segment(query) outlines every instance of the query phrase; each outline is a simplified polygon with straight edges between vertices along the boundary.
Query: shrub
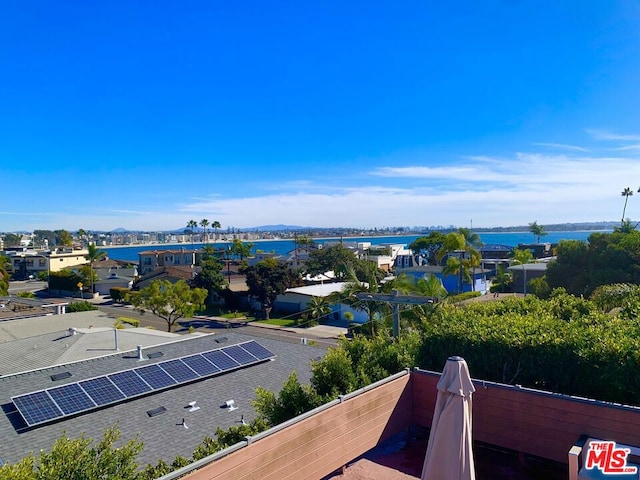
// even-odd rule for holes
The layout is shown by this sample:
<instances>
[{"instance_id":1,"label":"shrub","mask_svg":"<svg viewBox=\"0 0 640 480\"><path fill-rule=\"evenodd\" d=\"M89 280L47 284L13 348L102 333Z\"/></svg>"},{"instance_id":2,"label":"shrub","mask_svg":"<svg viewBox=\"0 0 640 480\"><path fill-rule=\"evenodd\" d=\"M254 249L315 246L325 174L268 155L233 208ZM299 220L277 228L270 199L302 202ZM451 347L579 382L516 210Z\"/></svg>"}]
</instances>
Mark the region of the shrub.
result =
<instances>
[{"instance_id":1,"label":"shrub","mask_svg":"<svg viewBox=\"0 0 640 480\"><path fill-rule=\"evenodd\" d=\"M128 324L134 327L139 327L140 325L140 320L128 317L121 316L123 317L118 317L117 319L119 322Z\"/></svg>"},{"instance_id":2,"label":"shrub","mask_svg":"<svg viewBox=\"0 0 640 480\"><path fill-rule=\"evenodd\" d=\"M91 303L87 301L77 301L69 304L66 309L68 313L87 311L97 310L97 308Z\"/></svg>"},{"instance_id":3,"label":"shrub","mask_svg":"<svg viewBox=\"0 0 640 480\"><path fill-rule=\"evenodd\" d=\"M126 301L126 297L129 293L129 289L124 287L112 287L109 291L111 297L114 302L118 302L118 303Z\"/></svg>"}]
</instances>

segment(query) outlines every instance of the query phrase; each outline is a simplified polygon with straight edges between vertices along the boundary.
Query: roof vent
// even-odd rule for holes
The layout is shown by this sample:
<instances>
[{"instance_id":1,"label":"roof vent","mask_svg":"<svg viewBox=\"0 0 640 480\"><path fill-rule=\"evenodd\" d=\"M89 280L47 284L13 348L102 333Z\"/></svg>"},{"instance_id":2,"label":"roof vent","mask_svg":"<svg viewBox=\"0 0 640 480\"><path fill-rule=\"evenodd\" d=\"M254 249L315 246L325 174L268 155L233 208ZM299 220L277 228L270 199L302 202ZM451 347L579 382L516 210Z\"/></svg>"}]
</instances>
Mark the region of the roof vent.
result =
<instances>
[{"instance_id":1,"label":"roof vent","mask_svg":"<svg viewBox=\"0 0 640 480\"><path fill-rule=\"evenodd\" d=\"M68 372L63 372L52 375L51 376L51 380L53 381L57 381L65 379L71 377L72 375L71 373L67 371Z\"/></svg>"},{"instance_id":2,"label":"roof vent","mask_svg":"<svg viewBox=\"0 0 640 480\"><path fill-rule=\"evenodd\" d=\"M164 353L159 351L158 352L154 352L147 355L147 358L151 359L163 357L164 355Z\"/></svg>"},{"instance_id":3,"label":"roof vent","mask_svg":"<svg viewBox=\"0 0 640 480\"><path fill-rule=\"evenodd\" d=\"M219 337L221 338L216 338L215 341L217 343L224 343L228 341L228 338L226 337Z\"/></svg>"},{"instance_id":4,"label":"roof vent","mask_svg":"<svg viewBox=\"0 0 640 480\"><path fill-rule=\"evenodd\" d=\"M232 399L225 402L225 405L228 411L232 411L238 408L239 407L235 406L235 401Z\"/></svg>"},{"instance_id":5,"label":"roof vent","mask_svg":"<svg viewBox=\"0 0 640 480\"><path fill-rule=\"evenodd\" d=\"M165 407L161 406L154 409L149 410L145 413L147 413L149 417L154 417L162 414L166 412L167 410Z\"/></svg>"},{"instance_id":6,"label":"roof vent","mask_svg":"<svg viewBox=\"0 0 640 480\"><path fill-rule=\"evenodd\" d=\"M188 403L189 412L193 412L198 410L201 408L198 406L196 406L196 401L192 401Z\"/></svg>"},{"instance_id":7,"label":"roof vent","mask_svg":"<svg viewBox=\"0 0 640 480\"><path fill-rule=\"evenodd\" d=\"M139 345L137 347L137 357L138 361L140 361L145 360L145 359L142 352L142 347L143 346Z\"/></svg>"}]
</instances>

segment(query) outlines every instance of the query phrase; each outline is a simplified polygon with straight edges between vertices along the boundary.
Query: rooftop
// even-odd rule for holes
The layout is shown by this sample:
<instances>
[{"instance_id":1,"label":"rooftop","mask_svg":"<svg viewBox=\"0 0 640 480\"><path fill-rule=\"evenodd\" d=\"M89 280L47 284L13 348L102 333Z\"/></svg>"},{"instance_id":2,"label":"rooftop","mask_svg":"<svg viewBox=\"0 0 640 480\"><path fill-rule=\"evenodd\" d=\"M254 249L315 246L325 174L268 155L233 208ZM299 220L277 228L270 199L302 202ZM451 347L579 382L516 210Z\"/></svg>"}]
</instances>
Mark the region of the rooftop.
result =
<instances>
[{"instance_id":1,"label":"rooftop","mask_svg":"<svg viewBox=\"0 0 640 480\"><path fill-rule=\"evenodd\" d=\"M139 361L135 350L122 351L105 356L32 371L25 373L0 377L0 400L4 414L0 416L0 457L9 462L16 462L29 453L50 448L54 441L63 433L72 438L82 435L92 438L99 438L105 429L117 424L125 439L132 439L137 435L144 445L144 449L138 457L140 464L154 464L161 458L170 463L178 454L190 458L195 447L207 436L212 436L217 428L226 428L239 423L242 415L248 422L255 417L252 401L258 386L277 392L294 369L302 383L310 381L310 362L324 355L324 350L312 346L261 338L257 341L276 355L276 359L142 396L35 427L28 427L12 401L12 397L137 367L253 340L250 336L226 331L222 334L186 335L154 347L145 349L145 355L161 351L162 357ZM225 407L226 400L235 400L238 410L230 411ZM167 409L162 415L150 416L148 411L160 407ZM72 376L54 382L52 375L69 372ZM189 412L188 403L195 401L201 409ZM184 428L183 419L189 428Z\"/></svg>"}]
</instances>

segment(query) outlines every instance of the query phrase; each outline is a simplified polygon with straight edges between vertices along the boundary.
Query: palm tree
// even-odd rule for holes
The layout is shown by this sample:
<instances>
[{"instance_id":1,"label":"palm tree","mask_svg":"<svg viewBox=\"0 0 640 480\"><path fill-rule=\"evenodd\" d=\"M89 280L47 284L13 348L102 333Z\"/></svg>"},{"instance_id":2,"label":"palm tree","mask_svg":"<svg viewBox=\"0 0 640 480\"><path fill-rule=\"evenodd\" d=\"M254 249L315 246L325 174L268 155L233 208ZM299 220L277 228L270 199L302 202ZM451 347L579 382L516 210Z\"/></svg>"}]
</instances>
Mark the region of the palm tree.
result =
<instances>
[{"instance_id":1,"label":"palm tree","mask_svg":"<svg viewBox=\"0 0 640 480\"><path fill-rule=\"evenodd\" d=\"M439 264L446 256L446 262L443 269L443 275L459 275L458 289L458 293L462 293L462 288L463 280L470 281L473 290L475 287L475 269L481 265L481 254L474 246L468 243L465 237L464 233L449 233L444 238L442 246L435 256ZM471 269L473 272L473 279L469 272Z\"/></svg>"},{"instance_id":2,"label":"palm tree","mask_svg":"<svg viewBox=\"0 0 640 480\"><path fill-rule=\"evenodd\" d=\"M543 226L537 224L537 221L533 221L535 222L529 223L529 230L534 236L535 241L536 239L536 243L540 243L540 237L543 236L547 235L547 232L545 231Z\"/></svg>"},{"instance_id":3,"label":"palm tree","mask_svg":"<svg viewBox=\"0 0 640 480\"><path fill-rule=\"evenodd\" d=\"M214 231L214 247L216 242L217 236L217 232L220 227L221 229L221 225L219 221L213 221L211 224L211 226Z\"/></svg>"},{"instance_id":4,"label":"palm tree","mask_svg":"<svg viewBox=\"0 0 640 480\"><path fill-rule=\"evenodd\" d=\"M88 261L89 259L90 271L91 293L94 294L94 280L93 263L103 258L107 255L105 251L99 249L93 242L88 245L88 253L85 257Z\"/></svg>"},{"instance_id":5,"label":"palm tree","mask_svg":"<svg viewBox=\"0 0 640 480\"><path fill-rule=\"evenodd\" d=\"M623 209L622 218L621 222L624 223L626 209L628 198L633 195L633 191L628 187L626 187L621 193L621 195L625 197L625 200ZM640 194L640 189L638 191Z\"/></svg>"},{"instance_id":6,"label":"palm tree","mask_svg":"<svg viewBox=\"0 0 640 480\"><path fill-rule=\"evenodd\" d=\"M317 297L313 296L310 300L307 306L309 316L313 322L318 323L324 318L331 314L332 310L326 297Z\"/></svg>"},{"instance_id":7,"label":"palm tree","mask_svg":"<svg viewBox=\"0 0 640 480\"><path fill-rule=\"evenodd\" d=\"M340 301L357 309L367 312L372 339L375 333L374 327L377 316L388 310L388 305L378 300L362 300L358 298L358 294L369 293L379 293L380 286L375 272L376 268L372 263L367 272L367 282L363 282L359 280L354 269L350 266L347 270L347 276L348 280L342 292L336 294L330 295L330 301Z\"/></svg>"},{"instance_id":8,"label":"palm tree","mask_svg":"<svg viewBox=\"0 0 640 480\"><path fill-rule=\"evenodd\" d=\"M205 242L208 242L207 232L207 228L210 224L210 223L207 218L200 220L200 225L204 230L205 238Z\"/></svg>"},{"instance_id":9,"label":"palm tree","mask_svg":"<svg viewBox=\"0 0 640 480\"><path fill-rule=\"evenodd\" d=\"M194 229L198 226L198 223L194 220L192 219L187 222L187 228L189 229L191 236L192 247L193 249L194 240L194 236L193 238L194 233Z\"/></svg>"}]
</instances>

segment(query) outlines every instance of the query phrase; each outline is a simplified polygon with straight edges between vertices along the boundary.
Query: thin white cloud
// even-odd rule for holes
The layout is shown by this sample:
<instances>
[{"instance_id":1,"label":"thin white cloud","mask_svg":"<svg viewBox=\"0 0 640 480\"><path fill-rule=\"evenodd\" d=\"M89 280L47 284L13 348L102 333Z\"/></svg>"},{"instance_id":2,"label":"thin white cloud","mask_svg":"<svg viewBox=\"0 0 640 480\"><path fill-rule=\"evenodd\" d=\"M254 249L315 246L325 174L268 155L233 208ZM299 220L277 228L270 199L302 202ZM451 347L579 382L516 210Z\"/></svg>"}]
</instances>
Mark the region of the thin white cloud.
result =
<instances>
[{"instance_id":1,"label":"thin white cloud","mask_svg":"<svg viewBox=\"0 0 640 480\"><path fill-rule=\"evenodd\" d=\"M156 208L145 205L139 209L121 208L103 209L100 203L75 212L41 214L30 218L30 225L21 223L20 228L111 230L119 227L144 230L180 229L190 218L218 220L224 230L228 227L245 228L268 224L293 224L316 227L359 227L468 225L471 218L475 227L523 225L535 220L542 224L567 222L616 220L621 216L623 201L619 194L625 186L632 186L629 179L640 179L640 164L634 156L616 155L607 156L550 154L519 152L509 156L494 157L485 155L463 157L460 162L452 165L418 165L414 156L409 164L403 164L401 158L385 158L388 164L352 177L341 177L340 182L333 185L324 179L312 178L280 184L278 192L256 188L238 188L234 195L221 195L212 187L211 196L201 195L193 199L182 199L181 203L165 202ZM625 215L631 218L640 218L640 199L631 197ZM332 170L324 174L331 178Z\"/></svg>"},{"instance_id":2,"label":"thin white cloud","mask_svg":"<svg viewBox=\"0 0 640 480\"><path fill-rule=\"evenodd\" d=\"M590 136L596 140L609 141L629 141L633 142L640 141L640 134L621 134L612 132L605 130L591 129L585 130Z\"/></svg>"},{"instance_id":3,"label":"thin white cloud","mask_svg":"<svg viewBox=\"0 0 640 480\"><path fill-rule=\"evenodd\" d=\"M588 152L589 150L583 147L578 146L574 145L557 143L549 142L536 142L532 145L537 146L545 147L553 149L564 150L579 152Z\"/></svg>"},{"instance_id":4,"label":"thin white cloud","mask_svg":"<svg viewBox=\"0 0 640 480\"><path fill-rule=\"evenodd\" d=\"M638 144L632 144L616 148L615 150L618 151L640 151L640 143Z\"/></svg>"}]
</instances>

